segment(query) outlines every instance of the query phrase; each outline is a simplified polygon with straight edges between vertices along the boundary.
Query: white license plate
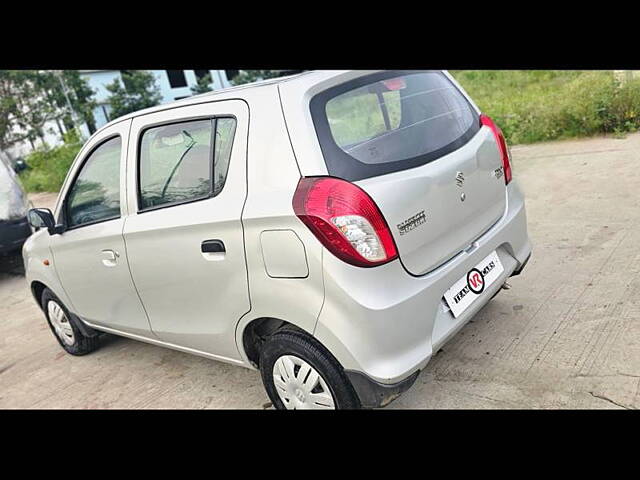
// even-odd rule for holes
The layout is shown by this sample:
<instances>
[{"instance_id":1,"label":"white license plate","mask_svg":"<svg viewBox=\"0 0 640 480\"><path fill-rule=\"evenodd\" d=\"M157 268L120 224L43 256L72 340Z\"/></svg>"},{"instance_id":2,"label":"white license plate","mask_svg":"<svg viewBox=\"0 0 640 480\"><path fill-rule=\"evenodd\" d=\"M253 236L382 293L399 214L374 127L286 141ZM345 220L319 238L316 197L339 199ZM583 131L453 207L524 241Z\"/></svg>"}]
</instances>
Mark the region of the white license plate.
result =
<instances>
[{"instance_id":1,"label":"white license plate","mask_svg":"<svg viewBox=\"0 0 640 480\"><path fill-rule=\"evenodd\" d=\"M504 270L502 265L496 252L494 251L480 262L445 292L444 297L455 318L465 311L477 298L481 296L490 285L498 279Z\"/></svg>"}]
</instances>

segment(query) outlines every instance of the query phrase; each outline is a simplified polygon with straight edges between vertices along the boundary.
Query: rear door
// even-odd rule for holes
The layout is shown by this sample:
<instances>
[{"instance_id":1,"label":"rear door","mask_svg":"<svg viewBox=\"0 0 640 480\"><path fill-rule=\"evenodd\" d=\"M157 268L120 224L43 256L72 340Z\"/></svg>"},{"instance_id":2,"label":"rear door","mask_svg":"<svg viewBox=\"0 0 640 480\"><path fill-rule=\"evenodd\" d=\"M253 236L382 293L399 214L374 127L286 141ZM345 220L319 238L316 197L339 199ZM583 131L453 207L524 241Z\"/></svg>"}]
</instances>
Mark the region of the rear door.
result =
<instances>
[{"instance_id":1,"label":"rear door","mask_svg":"<svg viewBox=\"0 0 640 480\"><path fill-rule=\"evenodd\" d=\"M239 100L228 100L172 109L135 118L132 123L129 153L128 203L131 213L125 222L124 235L131 273L155 334L163 341L226 358L240 358L235 343L235 326L239 318L250 309L241 215L247 192L246 181L246 160L249 113L246 103Z\"/></svg>"},{"instance_id":2,"label":"rear door","mask_svg":"<svg viewBox=\"0 0 640 480\"><path fill-rule=\"evenodd\" d=\"M500 155L492 132L487 127L481 127L478 113L455 85L440 71L379 72L358 78L325 90L311 99L311 112L329 174L355 182L367 192L379 206L393 233L403 265L411 274L421 275L429 272L468 247L504 214L506 203L506 194Z\"/></svg>"}]
</instances>

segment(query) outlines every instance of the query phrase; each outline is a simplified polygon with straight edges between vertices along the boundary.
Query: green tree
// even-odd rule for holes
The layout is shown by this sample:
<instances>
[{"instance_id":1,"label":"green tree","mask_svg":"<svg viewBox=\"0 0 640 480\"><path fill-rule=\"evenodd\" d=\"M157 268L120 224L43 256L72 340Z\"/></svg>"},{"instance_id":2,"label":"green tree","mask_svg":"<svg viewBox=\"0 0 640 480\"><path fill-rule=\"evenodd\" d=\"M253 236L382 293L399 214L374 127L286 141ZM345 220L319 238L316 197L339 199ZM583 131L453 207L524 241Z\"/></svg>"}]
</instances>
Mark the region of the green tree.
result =
<instances>
[{"instance_id":1,"label":"green tree","mask_svg":"<svg viewBox=\"0 0 640 480\"><path fill-rule=\"evenodd\" d=\"M90 133L94 133L96 129L93 111L97 104L93 97L95 92L90 87L87 80L83 78L77 70L66 70L62 71L38 71L36 81L42 94L46 97L47 101L54 111L54 116L61 136L75 127L79 127L76 123L86 123Z\"/></svg>"},{"instance_id":2,"label":"green tree","mask_svg":"<svg viewBox=\"0 0 640 480\"><path fill-rule=\"evenodd\" d=\"M122 82L118 79L105 87L111 94L108 99L111 109L111 118L114 119L123 115L146 108L152 107L159 104L162 98L153 73L140 70L134 70L132 71L122 72Z\"/></svg>"},{"instance_id":3,"label":"green tree","mask_svg":"<svg viewBox=\"0 0 640 480\"><path fill-rule=\"evenodd\" d=\"M64 70L62 73L62 79L65 85L60 85L60 90L56 87L54 91L59 99L60 95L65 93L61 90L63 86L67 89L67 93L72 107L79 117L79 120L87 124L88 129L91 134L95 132L96 128L93 112L97 105L94 98L95 91L89 85L87 80L81 76L78 70ZM67 107L64 112L68 112Z\"/></svg>"},{"instance_id":4,"label":"green tree","mask_svg":"<svg viewBox=\"0 0 640 480\"><path fill-rule=\"evenodd\" d=\"M43 91L43 81L38 71L20 70L6 70L1 72L2 96L2 121L2 144L6 146L25 139L29 140L34 147L34 141L38 136L44 144L45 123L55 118L57 108L50 104Z\"/></svg>"},{"instance_id":5,"label":"green tree","mask_svg":"<svg viewBox=\"0 0 640 480\"><path fill-rule=\"evenodd\" d=\"M60 71L7 70L0 70L0 148L5 148L19 141L28 140L34 148L35 138L40 138L43 143L48 121L56 121L61 137L66 133L62 126L68 131L76 127L72 113L69 108L70 103L78 121L87 124L91 132L95 131L93 112L95 105L93 98L94 92L76 70Z\"/></svg>"},{"instance_id":6,"label":"green tree","mask_svg":"<svg viewBox=\"0 0 640 480\"><path fill-rule=\"evenodd\" d=\"M212 82L212 78L210 73L198 78L196 85L191 87L190 89L193 94L200 94L212 91L213 90L210 85Z\"/></svg>"},{"instance_id":7,"label":"green tree","mask_svg":"<svg viewBox=\"0 0 640 480\"><path fill-rule=\"evenodd\" d=\"M268 79L277 77L282 76L281 71L275 70L240 70L239 73L230 81L234 85L239 85Z\"/></svg>"},{"instance_id":8,"label":"green tree","mask_svg":"<svg viewBox=\"0 0 640 480\"><path fill-rule=\"evenodd\" d=\"M13 125L13 117L16 104L14 96L14 86L11 71L5 70L0 70L0 149L4 150L13 143L13 133L12 129Z\"/></svg>"}]
</instances>

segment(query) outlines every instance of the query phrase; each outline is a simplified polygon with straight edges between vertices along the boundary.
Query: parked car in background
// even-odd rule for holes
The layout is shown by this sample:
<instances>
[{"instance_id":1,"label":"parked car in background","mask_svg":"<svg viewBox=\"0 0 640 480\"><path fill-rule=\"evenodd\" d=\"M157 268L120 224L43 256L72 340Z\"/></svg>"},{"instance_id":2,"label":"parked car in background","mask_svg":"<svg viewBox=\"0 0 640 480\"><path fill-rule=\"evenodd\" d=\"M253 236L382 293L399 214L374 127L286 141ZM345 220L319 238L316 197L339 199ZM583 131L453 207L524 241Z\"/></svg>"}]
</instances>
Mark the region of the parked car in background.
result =
<instances>
[{"instance_id":1,"label":"parked car in background","mask_svg":"<svg viewBox=\"0 0 640 480\"><path fill-rule=\"evenodd\" d=\"M27 219L29 204L26 193L22 187L13 166L4 158L0 156L0 255L9 255L14 254L19 255L24 242L31 235L32 231Z\"/></svg>"},{"instance_id":2,"label":"parked car in background","mask_svg":"<svg viewBox=\"0 0 640 480\"><path fill-rule=\"evenodd\" d=\"M202 95L127 115L109 123L90 138L79 153L65 181L54 212L44 209L30 210L30 221L38 230L26 243L23 251L28 283L58 342L69 354L82 355L99 348L99 332L111 333L259 370L266 390L276 409L383 407L412 385L433 354L499 292L509 276L520 274L531 254L523 196L515 180L505 139L497 125L477 108L447 71L318 71Z\"/></svg>"},{"instance_id":3,"label":"parked car in background","mask_svg":"<svg viewBox=\"0 0 640 480\"><path fill-rule=\"evenodd\" d=\"M13 164L13 169L15 173L19 173L27 169L28 167L27 163L21 158L17 158Z\"/></svg>"}]
</instances>

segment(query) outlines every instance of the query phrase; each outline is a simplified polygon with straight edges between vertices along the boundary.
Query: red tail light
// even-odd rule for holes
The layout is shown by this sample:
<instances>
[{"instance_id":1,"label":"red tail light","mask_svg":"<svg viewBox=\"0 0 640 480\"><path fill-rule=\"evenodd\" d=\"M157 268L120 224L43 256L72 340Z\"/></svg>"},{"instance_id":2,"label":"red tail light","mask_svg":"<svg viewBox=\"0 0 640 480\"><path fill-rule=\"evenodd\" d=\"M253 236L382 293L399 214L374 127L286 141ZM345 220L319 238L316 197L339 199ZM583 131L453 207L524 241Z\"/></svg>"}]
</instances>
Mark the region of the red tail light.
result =
<instances>
[{"instance_id":1,"label":"red tail light","mask_svg":"<svg viewBox=\"0 0 640 480\"><path fill-rule=\"evenodd\" d=\"M370 267L380 265L397 258L397 250L388 225L374 201L361 189L355 185L346 181L329 177L307 177L300 180L293 199L293 207L296 214L327 249L337 257L350 264L363 267Z\"/></svg>"},{"instance_id":2,"label":"red tail light","mask_svg":"<svg viewBox=\"0 0 640 480\"><path fill-rule=\"evenodd\" d=\"M489 127L492 131L497 142L501 157L504 171L505 183L508 184L512 179L512 171L510 159L506 141L501 129L493 121L489 116L482 114L480 118L481 125Z\"/></svg>"}]
</instances>

